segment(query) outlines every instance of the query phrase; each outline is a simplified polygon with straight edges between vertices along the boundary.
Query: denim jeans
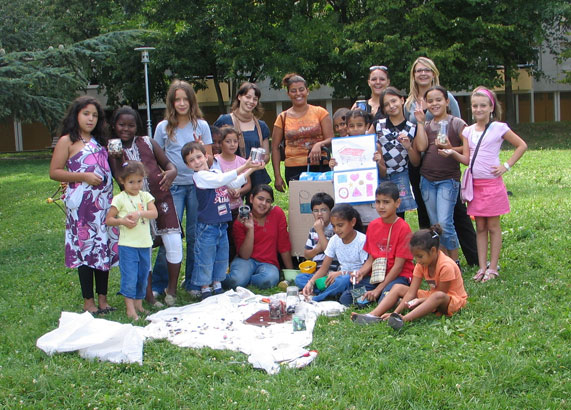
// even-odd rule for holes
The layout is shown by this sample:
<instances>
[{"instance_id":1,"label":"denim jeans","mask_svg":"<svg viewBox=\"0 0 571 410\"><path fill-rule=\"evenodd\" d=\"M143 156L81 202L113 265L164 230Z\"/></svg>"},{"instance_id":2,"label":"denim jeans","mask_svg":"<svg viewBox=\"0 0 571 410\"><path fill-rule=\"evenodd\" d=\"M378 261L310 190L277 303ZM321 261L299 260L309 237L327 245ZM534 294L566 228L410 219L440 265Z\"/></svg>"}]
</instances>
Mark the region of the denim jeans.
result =
<instances>
[{"instance_id":1,"label":"denim jeans","mask_svg":"<svg viewBox=\"0 0 571 410\"><path fill-rule=\"evenodd\" d=\"M191 281L192 285L199 286L209 285L215 282L222 282L226 277L226 273L228 269L229 247L227 232L228 223L212 224L206 224L198 222L196 228L196 238L194 250L194 268Z\"/></svg>"},{"instance_id":2,"label":"denim jeans","mask_svg":"<svg viewBox=\"0 0 571 410\"><path fill-rule=\"evenodd\" d=\"M440 243L446 250L453 250L458 248L458 240L454 225L453 214L454 216L454 208L457 200L460 183L454 179L450 179L439 181L431 181L421 176L421 181L420 186L423 200L426 206L431 225L438 223L442 227L443 233L440 239Z\"/></svg>"},{"instance_id":3,"label":"denim jeans","mask_svg":"<svg viewBox=\"0 0 571 410\"><path fill-rule=\"evenodd\" d=\"M401 200L401 204L397 210L398 213L403 213L406 211L413 210L417 208L416 202L412 194L410 183L408 168L400 172L390 174L383 178L379 178L379 184L386 181L392 182L396 184L399 191L399 196Z\"/></svg>"},{"instance_id":4,"label":"denim jeans","mask_svg":"<svg viewBox=\"0 0 571 410\"><path fill-rule=\"evenodd\" d=\"M120 294L131 299L144 299L146 294L147 280L150 269L151 253L151 248L138 248L126 246L119 246L119 265L121 274L120 287Z\"/></svg>"},{"instance_id":5,"label":"denim jeans","mask_svg":"<svg viewBox=\"0 0 571 410\"><path fill-rule=\"evenodd\" d=\"M332 284L331 284L318 294L313 297L313 301L317 302L322 301L329 296L336 296L341 295L344 291L348 289L350 285L351 276L348 274L342 274L337 277Z\"/></svg>"},{"instance_id":6,"label":"denim jeans","mask_svg":"<svg viewBox=\"0 0 571 410\"><path fill-rule=\"evenodd\" d=\"M170 189L179 221L182 223L183 215L186 208L186 220L185 235L187 248L186 255L185 280L185 286L187 290L191 290L191 278L194 265L194 253L195 233L198 203L196 196L196 189L194 185L173 185ZM162 293L168 285L168 274L165 248L162 245L159 249L152 274L152 290Z\"/></svg>"},{"instance_id":7,"label":"denim jeans","mask_svg":"<svg viewBox=\"0 0 571 410\"><path fill-rule=\"evenodd\" d=\"M378 299L376 303L380 303L382 299L386 296L395 284L402 284L407 286L411 285L409 279L401 276L399 276L386 285ZM365 276L355 287L359 287L364 286L367 291L374 290L379 284L370 284L370 276ZM353 298L350 292L350 289L347 289L341 296L339 300L340 303L346 306L350 306L353 302Z\"/></svg>"},{"instance_id":8,"label":"denim jeans","mask_svg":"<svg viewBox=\"0 0 571 410\"><path fill-rule=\"evenodd\" d=\"M229 289L234 289L238 286L245 287L250 284L260 289L266 289L276 286L279 280L279 270L275 265L266 263L260 262L252 258L246 260L237 256L232 262L230 267L230 271L223 283L224 288Z\"/></svg>"}]
</instances>

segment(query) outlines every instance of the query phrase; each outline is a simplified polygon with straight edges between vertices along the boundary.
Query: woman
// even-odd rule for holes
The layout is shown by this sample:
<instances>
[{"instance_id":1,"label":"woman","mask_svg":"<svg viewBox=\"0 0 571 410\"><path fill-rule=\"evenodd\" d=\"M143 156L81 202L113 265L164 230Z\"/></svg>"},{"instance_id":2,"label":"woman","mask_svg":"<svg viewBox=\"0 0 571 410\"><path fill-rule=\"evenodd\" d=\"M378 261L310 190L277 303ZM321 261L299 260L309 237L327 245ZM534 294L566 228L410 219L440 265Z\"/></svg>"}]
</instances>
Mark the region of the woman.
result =
<instances>
[{"instance_id":1,"label":"woman","mask_svg":"<svg viewBox=\"0 0 571 410\"><path fill-rule=\"evenodd\" d=\"M414 113L418 106L426 113L426 121L433 119L433 115L428 111L424 96L427 91L433 86L440 85L439 78L439 72L433 61L426 57L418 57L412 65L410 73L410 93L405 103L406 115L408 120L413 123L417 123ZM466 208L459 195L454 210L454 225L461 246L468 265L478 265L476 235L472 222L466 212ZM420 189L420 167L409 166L409 177L417 204L418 221L420 229L427 229L431 225L422 196ZM459 106L457 101L449 91L448 96L450 114L456 117L461 117Z\"/></svg>"},{"instance_id":2,"label":"woman","mask_svg":"<svg viewBox=\"0 0 571 410\"><path fill-rule=\"evenodd\" d=\"M245 81L240 87L232 106L232 114L222 114L213 125L217 127L222 127L226 125L232 126L240 132L239 139L239 147L237 155L247 159L252 148L263 148L267 152L263 162L269 163L270 153L269 141L270 131L266 123L259 119L263 113L263 109L259 106L259 101L261 97L261 92L257 85ZM259 184L266 184L272 181L265 169L253 172L250 178L253 187Z\"/></svg>"},{"instance_id":3,"label":"woman","mask_svg":"<svg viewBox=\"0 0 571 410\"><path fill-rule=\"evenodd\" d=\"M382 65L374 65L369 68L369 73L368 84L371 90L371 96L367 101L366 111L372 115L374 120L385 118L382 112L380 101L381 94L390 84L390 78L388 68ZM359 107L355 103L351 109L353 110Z\"/></svg>"},{"instance_id":4,"label":"woman","mask_svg":"<svg viewBox=\"0 0 571 410\"><path fill-rule=\"evenodd\" d=\"M332 121L327 110L321 107L311 105L307 103L308 92L307 83L304 78L294 73L289 73L282 79L282 83L286 89L293 106L280 114L274 124L272 139L272 163L274 170L275 180L274 185L278 191L284 192L285 184L280 172L280 144L285 137L285 178L287 182L299 179L299 175L307 169L307 162L309 156L312 171L319 171L318 165L321 158L321 151L323 147L329 144L334 135Z\"/></svg>"},{"instance_id":5,"label":"woman","mask_svg":"<svg viewBox=\"0 0 571 410\"><path fill-rule=\"evenodd\" d=\"M165 119L158 124L155 131L154 139L165 152L168 160L174 164L178 172L170 188L179 221L181 221L186 210L186 222L185 233L187 249L185 272L185 286L188 291L194 290L191 296L200 297L200 289L192 289L190 285L194 262L194 242L198 203L196 197L196 192L193 180L193 172L185 163L181 154L182 147L189 141L200 140L204 143L210 161L212 160L211 139L210 129L207 122L202 119L202 113L198 105L195 93L191 85L185 81L174 80L171 84L167 93L165 115ZM167 286L171 287L168 283L166 256L165 248L161 246L159 250L153 271L152 286L153 292L162 293Z\"/></svg>"},{"instance_id":6,"label":"woman","mask_svg":"<svg viewBox=\"0 0 571 410\"><path fill-rule=\"evenodd\" d=\"M245 219L239 219L234 222L233 233L237 251L237 256L231 264L229 273L222 285L226 288L235 288L239 286L244 287L250 284L262 290L276 286L279 280L279 271L278 252L287 269L292 269L291 248L285 214L279 206L272 206L274 199L273 189L268 185L262 184L253 188L250 197L252 207L250 215Z\"/></svg>"}]
</instances>

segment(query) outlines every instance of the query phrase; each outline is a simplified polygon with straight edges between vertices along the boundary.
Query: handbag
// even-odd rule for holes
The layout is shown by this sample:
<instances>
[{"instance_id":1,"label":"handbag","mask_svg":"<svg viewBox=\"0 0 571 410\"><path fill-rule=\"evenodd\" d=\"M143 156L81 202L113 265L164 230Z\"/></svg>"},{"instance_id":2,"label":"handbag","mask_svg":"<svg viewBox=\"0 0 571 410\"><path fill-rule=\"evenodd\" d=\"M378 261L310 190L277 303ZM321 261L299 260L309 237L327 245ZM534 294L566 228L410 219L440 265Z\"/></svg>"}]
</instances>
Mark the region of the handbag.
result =
<instances>
[{"instance_id":1,"label":"handbag","mask_svg":"<svg viewBox=\"0 0 571 410\"><path fill-rule=\"evenodd\" d=\"M461 183L461 198L463 202L469 202L473 200L473 176L472 171L475 159L479 150L480 145L482 141L487 130L491 124L490 121L486 126L482 134L477 143L470 165L464 172Z\"/></svg>"},{"instance_id":2,"label":"handbag","mask_svg":"<svg viewBox=\"0 0 571 410\"><path fill-rule=\"evenodd\" d=\"M371 284L376 284L384 281L386 274L387 261L388 257L390 241L393 226L397 221L400 217L397 217L391 226L389 232L387 241L386 252L386 257L381 257L374 259L372 267L372 271L370 281Z\"/></svg>"}]
</instances>

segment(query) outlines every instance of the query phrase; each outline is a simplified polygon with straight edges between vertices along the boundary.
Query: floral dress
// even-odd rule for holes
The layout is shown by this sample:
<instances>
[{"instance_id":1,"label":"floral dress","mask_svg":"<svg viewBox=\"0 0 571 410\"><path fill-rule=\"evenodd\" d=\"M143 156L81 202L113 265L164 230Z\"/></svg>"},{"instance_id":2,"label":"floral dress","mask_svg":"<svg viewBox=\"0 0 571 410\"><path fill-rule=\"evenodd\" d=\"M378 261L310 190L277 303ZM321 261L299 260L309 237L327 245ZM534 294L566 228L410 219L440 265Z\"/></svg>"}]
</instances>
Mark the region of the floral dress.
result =
<instances>
[{"instance_id":1,"label":"floral dress","mask_svg":"<svg viewBox=\"0 0 571 410\"><path fill-rule=\"evenodd\" d=\"M107 271L118 264L118 230L114 227L109 227L104 223L111 204L113 189L111 174L107 159L108 155L106 150L93 137L78 153L68 159L66 166L69 172L94 172L102 178L102 183L96 187L84 182L70 183L64 199L67 209L67 214L65 236L65 263L68 268L74 268L85 265L98 270Z\"/></svg>"}]
</instances>

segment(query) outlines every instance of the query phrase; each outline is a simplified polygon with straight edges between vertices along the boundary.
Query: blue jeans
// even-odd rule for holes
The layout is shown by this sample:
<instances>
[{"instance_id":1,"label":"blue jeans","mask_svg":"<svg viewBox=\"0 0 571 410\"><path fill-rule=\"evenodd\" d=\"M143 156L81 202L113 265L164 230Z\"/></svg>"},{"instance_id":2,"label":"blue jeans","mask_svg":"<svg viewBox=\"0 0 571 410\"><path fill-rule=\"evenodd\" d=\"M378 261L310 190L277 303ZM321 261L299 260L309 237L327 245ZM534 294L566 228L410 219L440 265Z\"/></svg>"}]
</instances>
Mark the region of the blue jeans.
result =
<instances>
[{"instance_id":1,"label":"blue jeans","mask_svg":"<svg viewBox=\"0 0 571 410\"><path fill-rule=\"evenodd\" d=\"M120 294L131 299L144 299L146 294L147 280L150 269L151 253L151 248L137 248L126 246L119 246L119 265L121 274L120 287Z\"/></svg>"},{"instance_id":2,"label":"blue jeans","mask_svg":"<svg viewBox=\"0 0 571 410\"><path fill-rule=\"evenodd\" d=\"M380 303L383 298L388 294L392 287L396 284L402 284L408 286L410 285L408 278L399 276L386 285L378 299L376 303ZM355 287L360 287L364 286L366 289L366 291L374 290L379 284L370 284L370 276L365 276ZM340 303L346 306L350 306L353 302L353 298L350 292L350 289L347 289L341 296L339 300Z\"/></svg>"},{"instance_id":3,"label":"blue jeans","mask_svg":"<svg viewBox=\"0 0 571 410\"><path fill-rule=\"evenodd\" d=\"M246 260L237 256L232 262L230 267L230 271L223 283L224 288L229 289L234 289L239 286L244 288L250 284L260 289L266 289L276 286L279 280L279 270L275 265L266 263L260 262L252 258Z\"/></svg>"},{"instance_id":4,"label":"blue jeans","mask_svg":"<svg viewBox=\"0 0 571 410\"><path fill-rule=\"evenodd\" d=\"M186 220L185 235L187 248L186 253L185 282L186 291L191 289L191 280L194 264L194 253L195 233L198 203L196 196L196 189L194 185L173 185L170 189L178 218L182 222L184 212L186 208ZM168 285L168 274L165 248L162 245L159 249L152 274L152 289L157 292L162 293Z\"/></svg>"},{"instance_id":5,"label":"blue jeans","mask_svg":"<svg viewBox=\"0 0 571 410\"><path fill-rule=\"evenodd\" d=\"M454 179L450 179L439 181L431 181L421 176L420 188L422 195L429 217L431 225L439 223L443 231L440 240L441 246L448 250L453 250L458 248L458 240L454 225L453 215L459 191L460 183Z\"/></svg>"},{"instance_id":6,"label":"blue jeans","mask_svg":"<svg viewBox=\"0 0 571 410\"><path fill-rule=\"evenodd\" d=\"M351 278L349 274L342 274L337 277L332 284L331 284L318 294L313 297L313 301L319 302L330 296L336 296L340 295L349 288L350 284L350 280Z\"/></svg>"},{"instance_id":7,"label":"blue jeans","mask_svg":"<svg viewBox=\"0 0 571 410\"><path fill-rule=\"evenodd\" d=\"M215 282L222 282L226 277L226 273L228 269L229 245L227 234L228 223L212 224L206 224L198 222L196 228L196 238L194 250L194 268L191 281L192 285L201 287L205 285L209 285Z\"/></svg>"}]
</instances>

